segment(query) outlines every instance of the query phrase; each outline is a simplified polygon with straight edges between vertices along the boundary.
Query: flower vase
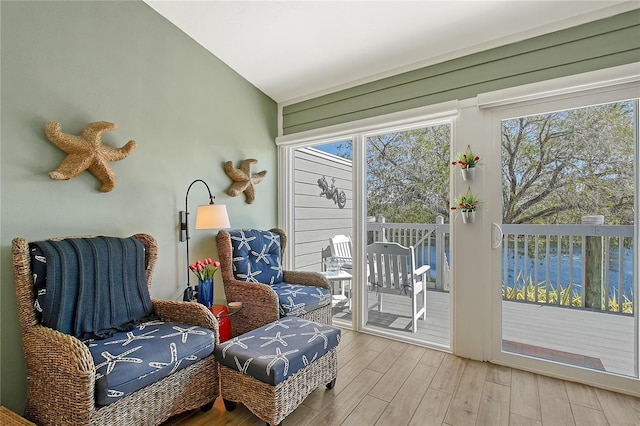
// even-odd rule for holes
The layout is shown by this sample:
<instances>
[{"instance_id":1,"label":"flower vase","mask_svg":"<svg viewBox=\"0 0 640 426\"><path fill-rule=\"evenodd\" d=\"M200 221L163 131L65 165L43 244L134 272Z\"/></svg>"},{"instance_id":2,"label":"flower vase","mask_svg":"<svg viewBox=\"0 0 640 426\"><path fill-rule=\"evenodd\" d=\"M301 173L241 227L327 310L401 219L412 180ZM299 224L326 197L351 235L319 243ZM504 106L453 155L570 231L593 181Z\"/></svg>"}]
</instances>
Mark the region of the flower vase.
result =
<instances>
[{"instance_id":1,"label":"flower vase","mask_svg":"<svg viewBox=\"0 0 640 426\"><path fill-rule=\"evenodd\" d=\"M461 212L463 221L463 223L475 223L475 210L469 210L467 211L463 211Z\"/></svg>"},{"instance_id":2,"label":"flower vase","mask_svg":"<svg viewBox=\"0 0 640 426\"><path fill-rule=\"evenodd\" d=\"M213 305L214 285L214 281L212 277L208 279L202 280L199 279L198 284L197 298L198 302L210 309Z\"/></svg>"},{"instance_id":3,"label":"flower vase","mask_svg":"<svg viewBox=\"0 0 640 426\"><path fill-rule=\"evenodd\" d=\"M461 173L463 181L470 181L475 179L475 167L471 167L473 168L463 168L461 169Z\"/></svg>"}]
</instances>

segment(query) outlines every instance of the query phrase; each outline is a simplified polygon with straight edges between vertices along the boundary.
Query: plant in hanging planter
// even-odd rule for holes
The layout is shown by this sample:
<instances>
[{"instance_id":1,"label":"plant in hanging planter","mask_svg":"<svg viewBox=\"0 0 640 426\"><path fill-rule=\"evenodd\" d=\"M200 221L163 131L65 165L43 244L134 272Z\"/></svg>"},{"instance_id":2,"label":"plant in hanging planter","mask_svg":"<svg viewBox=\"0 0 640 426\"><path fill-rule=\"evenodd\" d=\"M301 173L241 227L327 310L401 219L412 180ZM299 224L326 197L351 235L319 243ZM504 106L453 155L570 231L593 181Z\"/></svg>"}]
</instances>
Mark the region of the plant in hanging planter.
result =
<instances>
[{"instance_id":1,"label":"plant in hanging planter","mask_svg":"<svg viewBox=\"0 0 640 426\"><path fill-rule=\"evenodd\" d=\"M472 152L469 144L465 152L459 152L456 156L456 160L451 163L454 166L460 165L461 169L461 176L464 181L475 180L475 174L476 166L480 160L480 157Z\"/></svg>"},{"instance_id":2,"label":"plant in hanging planter","mask_svg":"<svg viewBox=\"0 0 640 426\"><path fill-rule=\"evenodd\" d=\"M480 201L478 197L470 192L470 190L463 194L459 194L454 200L454 206L451 207L451 210L459 210L463 212L471 211L475 211L478 207Z\"/></svg>"},{"instance_id":3,"label":"plant in hanging planter","mask_svg":"<svg viewBox=\"0 0 640 426\"><path fill-rule=\"evenodd\" d=\"M475 223L475 212L479 205L480 201L478 197L471 192L470 187L467 192L463 194L459 194L454 200L454 204L455 205L451 206L451 210L458 210L461 212L464 223Z\"/></svg>"},{"instance_id":4,"label":"plant in hanging planter","mask_svg":"<svg viewBox=\"0 0 640 426\"><path fill-rule=\"evenodd\" d=\"M468 144L466 151L460 152L456 155L456 160L451 163L454 166L459 165L463 169L468 169L475 168L480 161L480 157L473 153L473 152Z\"/></svg>"}]
</instances>

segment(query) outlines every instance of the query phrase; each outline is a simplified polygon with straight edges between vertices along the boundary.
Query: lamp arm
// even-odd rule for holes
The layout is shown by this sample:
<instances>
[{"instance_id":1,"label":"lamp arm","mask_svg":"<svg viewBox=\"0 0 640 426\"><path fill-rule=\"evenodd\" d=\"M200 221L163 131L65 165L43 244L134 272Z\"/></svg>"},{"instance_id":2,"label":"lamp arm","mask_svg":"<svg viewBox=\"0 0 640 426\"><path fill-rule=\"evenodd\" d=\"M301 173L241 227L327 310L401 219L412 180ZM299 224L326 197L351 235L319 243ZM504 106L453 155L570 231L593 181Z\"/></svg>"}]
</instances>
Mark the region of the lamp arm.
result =
<instances>
[{"instance_id":1,"label":"lamp arm","mask_svg":"<svg viewBox=\"0 0 640 426\"><path fill-rule=\"evenodd\" d=\"M184 230L185 234L187 262L187 265L189 265L189 241L190 237L189 234L188 217L189 213L188 208L188 198L189 192L191 188L195 183L200 182L206 186L209 196L210 204L214 204L214 198L208 185L206 182L200 179L195 179L189 186L186 192L185 199L185 206L184 215L181 215L181 227L180 231L182 232ZM191 289L190 279L189 268L187 268L187 287Z\"/></svg>"}]
</instances>

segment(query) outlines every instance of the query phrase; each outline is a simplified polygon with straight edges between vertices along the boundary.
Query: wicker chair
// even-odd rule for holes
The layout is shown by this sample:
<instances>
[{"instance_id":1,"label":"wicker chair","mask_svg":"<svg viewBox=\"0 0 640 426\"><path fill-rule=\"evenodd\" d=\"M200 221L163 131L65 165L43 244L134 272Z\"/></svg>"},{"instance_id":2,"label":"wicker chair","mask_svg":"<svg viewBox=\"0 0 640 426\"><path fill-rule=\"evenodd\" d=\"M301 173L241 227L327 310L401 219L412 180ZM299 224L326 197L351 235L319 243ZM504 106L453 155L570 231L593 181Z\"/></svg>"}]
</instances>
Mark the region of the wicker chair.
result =
<instances>
[{"instance_id":1,"label":"wicker chair","mask_svg":"<svg viewBox=\"0 0 640 426\"><path fill-rule=\"evenodd\" d=\"M26 362L28 387L25 417L39 425L155 425L159 424L176 414L196 408L210 408L219 394L218 366L213 354L158 381L128 395L108 405L96 406L95 394L96 368L88 346L77 338L39 324L34 307L35 302L29 245L25 239L15 238L12 244L12 251L19 315ZM186 302L152 300L154 313L162 320L201 326L214 331L216 344L219 343L218 324L215 317L201 304ZM144 233L132 236L142 242L145 248L145 280L150 289L152 272L157 258L157 245L154 238Z\"/></svg>"},{"instance_id":2,"label":"wicker chair","mask_svg":"<svg viewBox=\"0 0 640 426\"><path fill-rule=\"evenodd\" d=\"M281 316L279 298L270 284L243 281L236 278L233 265L234 253L231 236L228 231L220 231L217 236L217 245L221 266L220 265L227 302L241 302L243 307L232 318L232 333L234 337L248 332L277 320ZM331 291L330 285L325 276L318 272L298 271L290 271L282 270L284 283L293 283L308 286L316 286ZM332 320L330 297L329 292L329 302L325 305L313 310L297 315L308 320L330 325ZM280 236L280 254L284 251L288 239L282 230L275 228L268 230Z\"/></svg>"}]
</instances>

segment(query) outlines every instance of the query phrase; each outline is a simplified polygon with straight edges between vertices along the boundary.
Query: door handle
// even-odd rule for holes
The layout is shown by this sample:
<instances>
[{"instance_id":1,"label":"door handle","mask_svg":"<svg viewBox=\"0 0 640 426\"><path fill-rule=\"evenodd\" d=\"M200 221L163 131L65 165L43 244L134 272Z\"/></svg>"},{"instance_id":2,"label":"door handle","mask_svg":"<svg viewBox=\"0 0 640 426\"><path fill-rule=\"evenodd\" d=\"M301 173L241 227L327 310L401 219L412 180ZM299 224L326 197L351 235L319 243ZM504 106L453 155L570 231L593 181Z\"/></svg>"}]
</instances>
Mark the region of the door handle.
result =
<instances>
[{"instance_id":1,"label":"door handle","mask_svg":"<svg viewBox=\"0 0 640 426\"><path fill-rule=\"evenodd\" d=\"M503 239L503 233L501 228L500 225L494 222L491 226L492 226L492 243L491 245L492 249L497 249L501 247Z\"/></svg>"}]
</instances>

